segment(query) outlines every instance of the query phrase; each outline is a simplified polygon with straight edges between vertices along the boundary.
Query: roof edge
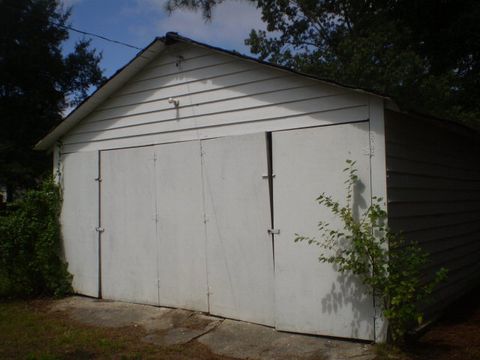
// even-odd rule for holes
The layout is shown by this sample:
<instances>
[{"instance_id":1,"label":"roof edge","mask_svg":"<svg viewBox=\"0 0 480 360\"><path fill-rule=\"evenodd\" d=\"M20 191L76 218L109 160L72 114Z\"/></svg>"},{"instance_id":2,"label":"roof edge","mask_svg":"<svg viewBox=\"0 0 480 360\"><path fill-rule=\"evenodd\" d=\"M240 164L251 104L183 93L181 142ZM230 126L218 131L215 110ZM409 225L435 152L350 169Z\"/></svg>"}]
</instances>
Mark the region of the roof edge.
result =
<instances>
[{"instance_id":1,"label":"roof edge","mask_svg":"<svg viewBox=\"0 0 480 360\"><path fill-rule=\"evenodd\" d=\"M240 53L236 51L227 50L196 41L182 36L175 32L167 32L164 37L157 37L131 60L125 65L119 69L103 84L99 87L89 96L85 99L69 114L65 117L61 123L54 128L34 146L34 150L47 150L52 148L57 140L71 129L109 96L123 85L167 46L178 42L185 43L206 48L214 51L241 58L241 59L259 64L325 83L369 95L375 96L393 102L391 98L385 95L369 90L342 84L331 79L327 79L297 71L290 68L261 60ZM153 52L153 57L147 57L144 55L149 52Z\"/></svg>"},{"instance_id":2,"label":"roof edge","mask_svg":"<svg viewBox=\"0 0 480 360\"><path fill-rule=\"evenodd\" d=\"M117 90L139 71L145 65L151 61L154 57L164 49L165 45L163 38L156 37L153 41L140 51L126 64L119 69L90 95L79 104L56 126L34 146L34 150L40 151L52 148L58 139L72 128L110 95ZM152 53L152 56L146 56Z\"/></svg>"},{"instance_id":3,"label":"roof edge","mask_svg":"<svg viewBox=\"0 0 480 360\"><path fill-rule=\"evenodd\" d=\"M254 57L242 54L234 50L228 50L207 44L182 36L175 32L167 32L165 36L161 38L167 45L179 42L187 43L202 47L219 52L244 59L245 60L253 62L280 70L285 71L304 77L323 82L332 85L371 95L394 101L390 96L368 89L347 85L331 79L324 78L292 69L288 67L269 62L255 58Z\"/></svg>"}]
</instances>

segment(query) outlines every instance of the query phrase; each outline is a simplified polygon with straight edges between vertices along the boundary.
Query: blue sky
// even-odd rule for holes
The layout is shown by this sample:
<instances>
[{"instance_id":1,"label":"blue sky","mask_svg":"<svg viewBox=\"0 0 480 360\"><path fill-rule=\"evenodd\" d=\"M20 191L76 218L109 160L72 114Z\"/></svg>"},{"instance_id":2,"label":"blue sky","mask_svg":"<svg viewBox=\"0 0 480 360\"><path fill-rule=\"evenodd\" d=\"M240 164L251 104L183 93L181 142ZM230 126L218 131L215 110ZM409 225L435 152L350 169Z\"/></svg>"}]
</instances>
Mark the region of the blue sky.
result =
<instances>
[{"instance_id":1,"label":"blue sky","mask_svg":"<svg viewBox=\"0 0 480 360\"><path fill-rule=\"evenodd\" d=\"M265 28L260 18L260 12L247 1L228 1L214 9L212 22L206 24L199 13L187 11L176 12L170 16L164 11L165 0L62 0L65 6L73 6L70 22L72 27L89 32L98 34L143 48L147 45L157 36L162 36L168 31L174 31L193 39L230 50L236 50L242 53L249 54L248 48L244 44L244 40L252 28L259 29ZM110 76L119 68L129 61L139 51L134 49L104 41L96 38L92 38L92 46L103 52L103 59L101 64L106 76ZM68 52L72 47L75 41L83 36L71 31L71 37L64 47L64 51Z\"/></svg>"}]
</instances>

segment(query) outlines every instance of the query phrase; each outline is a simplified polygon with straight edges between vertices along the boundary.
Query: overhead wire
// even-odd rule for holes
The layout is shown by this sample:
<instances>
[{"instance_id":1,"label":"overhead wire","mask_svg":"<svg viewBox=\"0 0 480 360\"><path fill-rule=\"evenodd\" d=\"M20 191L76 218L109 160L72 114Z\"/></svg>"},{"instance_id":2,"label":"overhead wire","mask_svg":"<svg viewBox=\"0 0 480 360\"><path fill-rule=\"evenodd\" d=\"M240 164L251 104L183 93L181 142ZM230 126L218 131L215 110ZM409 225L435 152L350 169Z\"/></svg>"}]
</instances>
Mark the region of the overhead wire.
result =
<instances>
[{"instance_id":1,"label":"overhead wire","mask_svg":"<svg viewBox=\"0 0 480 360\"><path fill-rule=\"evenodd\" d=\"M127 47L138 50L143 50L143 48L124 42L112 39L105 36L90 32L78 29L73 27L69 25L62 24L56 21L49 20L50 23L59 27L85 35L98 38L102 40L110 42ZM11 9L17 10L21 10L21 8L14 6L10 4L2 4L2 6L5 6Z\"/></svg>"},{"instance_id":2,"label":"overhead wire","mask_svg":"<svg viewBox=\"0 0 480 360\"><path fill-rule=\"evenodd\" d=\"M108 38L102 35L97 34L77 29L67 25L63 25L58 23L53 23L58 26L84 35L96 37L105 41L111 42L120 45L139 50L142 50L142 48L120 41Z\"/></svg>"}]
</instances>

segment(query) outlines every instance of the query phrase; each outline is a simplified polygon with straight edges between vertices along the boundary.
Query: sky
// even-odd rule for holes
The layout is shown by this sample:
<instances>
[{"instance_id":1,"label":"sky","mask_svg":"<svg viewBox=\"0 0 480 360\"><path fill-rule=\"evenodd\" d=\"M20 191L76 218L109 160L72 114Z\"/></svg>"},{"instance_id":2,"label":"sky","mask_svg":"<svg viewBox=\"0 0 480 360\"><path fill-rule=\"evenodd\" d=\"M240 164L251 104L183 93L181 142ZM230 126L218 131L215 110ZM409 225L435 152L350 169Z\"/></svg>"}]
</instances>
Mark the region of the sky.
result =
<instances>
[{"instance_id":1,"label":"sky","mask_svg":"<svg viewBox=\"0 0 480 360\"><path fill-rule=\"evenodd\" d=\"M248 47L243 44L251 29L265 29L259 10L249 2L238 0L227 1L214 9L212 22L207 22L203 20L200 12L184 11L174 12L170 17L164 9L165 0L62 0L64 6L72 8L72 14L69 21L71 26L77 29L97 34L142 48L146 46L157 36L162 36L169 31L174 31L184 36L212 45L250 55ZM106 76L110 76L134 57L138 50L109 42L92 37L92 46L103 53L101 65ZM64 44L64 53L70 52L75 42L85 36L70 31L71 38Z\"/></svg>"}]
</instances>

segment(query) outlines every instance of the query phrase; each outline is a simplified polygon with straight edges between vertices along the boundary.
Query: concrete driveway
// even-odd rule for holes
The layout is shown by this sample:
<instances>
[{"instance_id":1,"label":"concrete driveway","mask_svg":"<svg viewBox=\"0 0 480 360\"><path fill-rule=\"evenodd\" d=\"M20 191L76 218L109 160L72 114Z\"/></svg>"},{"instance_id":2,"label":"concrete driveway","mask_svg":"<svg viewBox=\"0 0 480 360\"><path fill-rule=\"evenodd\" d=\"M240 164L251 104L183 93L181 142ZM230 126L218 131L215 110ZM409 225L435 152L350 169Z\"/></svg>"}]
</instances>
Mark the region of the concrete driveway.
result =
<instances>
[{"instance_id":1,"label":"concrete driveway","mask_svg":"<svg viewBox=\"0 0 480 360\"><path fill-rule=\"evenodd\" d=\"M371 345L356 342L280 332L269 327L238 321L209 316L201 313L184 310L93 299L85 297L76 296L56 301L50 311L67 313L69 317L81 323L101 327L115 327L134 326L142 327L146 334L142 341L163 346L179 345L197 341L209 347L213 353L239 359L279 360L304 359L316 359L335 360L346 359L365 360L374 358Z\"/></svg>"}]
</instances>

